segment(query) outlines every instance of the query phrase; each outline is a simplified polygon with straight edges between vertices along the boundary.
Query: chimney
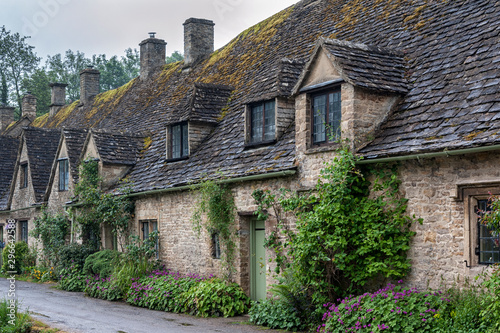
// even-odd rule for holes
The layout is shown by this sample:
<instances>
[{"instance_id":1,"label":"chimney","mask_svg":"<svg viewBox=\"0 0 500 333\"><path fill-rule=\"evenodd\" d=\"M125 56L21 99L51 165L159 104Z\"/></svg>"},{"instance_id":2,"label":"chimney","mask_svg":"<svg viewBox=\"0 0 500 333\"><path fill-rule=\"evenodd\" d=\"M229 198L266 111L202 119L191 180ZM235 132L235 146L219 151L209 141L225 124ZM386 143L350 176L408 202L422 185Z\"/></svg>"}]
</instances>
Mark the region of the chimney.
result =
<instances>
[{"instance_id":1,"label":"chimney","mask_svg":"<svg viewBox=\"0 0 500 333\"><path fill-rule=\"evenodd\" d=\"M150 38L143 40L140 44L140 79L143 80L147 78L152 73L157 69L165 64L166 52L166 44L167 44L164 40L155 38L155 32L149 32Z\"/></svg>"},{"instance_id":2,"label":"chimney","mask_svg":"<svg viewBox=\"0 0 500 333\"><path fill-rule=\"evenodd\" d=\"M50 83L49 85L51 88L51 105L49 105L50 111L50 116L54 116L65 104L65 91L67 84L59 83Z\"/></svg>"},{"instance_id":3,"label":"chimney","mask_svg":"<svg viewBox=\"0 0 500 333\"><path fill-rule=\"evenodd\" d=\"M99 80L100 74L99 70L93 69L93 66L89 66L80 72L80 105L84 105L88 103L91 99L99 93Z\"/></svg>"},{"instance_id":4,"label":"chimney","mask_svg":"<svg viewBox=\"0 0 500 333\"><path fill-rule=\"evenodd\" d=\"M36 118L37 98L29 92L27 92L27 94L23 96L22 103L22 117L28 116L26 117L28 117L32 120Z\"/></svg>"},{"instance_id":5,"label":"chimney","mask_svg":"<svg viewBox=\"0 0 500 333\"><path fill-rule=\"evenodd\" d=\"M0 104L0 134L4 132L4 131L14 120L14 107L12 107L2 104Z\"/></svg>"},{"instance_id":6,"label":"chimney","mask_svg":"<svg viewBox=\"0 0 500 333\"><path fill-rule=\"evenodd\" d=\"M211 20L192 18L188 18L184 24L184 58L185 56L184 64L186 68L202 60L210 55L214 50L214 24Z\"/></svg>"}]
</instances>

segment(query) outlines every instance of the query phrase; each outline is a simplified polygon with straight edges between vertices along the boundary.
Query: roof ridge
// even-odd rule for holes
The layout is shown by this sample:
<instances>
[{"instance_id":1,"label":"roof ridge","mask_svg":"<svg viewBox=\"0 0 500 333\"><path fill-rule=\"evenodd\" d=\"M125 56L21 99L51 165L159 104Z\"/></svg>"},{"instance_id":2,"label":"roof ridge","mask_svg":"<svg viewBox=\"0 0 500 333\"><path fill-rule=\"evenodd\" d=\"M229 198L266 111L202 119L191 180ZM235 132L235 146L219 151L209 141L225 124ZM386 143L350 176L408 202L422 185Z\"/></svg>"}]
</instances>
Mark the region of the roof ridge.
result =
<instances>
[{"instance_id":1,"label":"roof ridge","mask_svg":"<svg viewBox=\"0 0 500 333\"><path fill-rule=\"evenodd\" d=\"M395 49L394 48L380 47L372 44L368 44L338 39L321 37L319 39L319 44L329 44L335 46L342 46L352 48L360 49L360 50L373 52L395 56L404 57L405 53L401 50Z\"/></svg>"}]
</instances>

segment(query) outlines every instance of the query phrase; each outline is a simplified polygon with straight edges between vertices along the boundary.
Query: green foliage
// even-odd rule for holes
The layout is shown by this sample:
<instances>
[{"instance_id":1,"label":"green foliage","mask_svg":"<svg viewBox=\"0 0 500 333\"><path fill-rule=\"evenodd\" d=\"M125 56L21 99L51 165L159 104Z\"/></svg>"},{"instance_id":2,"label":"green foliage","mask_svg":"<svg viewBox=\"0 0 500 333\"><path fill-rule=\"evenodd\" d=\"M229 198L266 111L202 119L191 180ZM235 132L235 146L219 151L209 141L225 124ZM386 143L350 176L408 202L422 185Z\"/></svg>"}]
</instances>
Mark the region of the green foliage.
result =
<instances>
[{"instance_id":1,"label":"green foliage","mask_svg":"<svg viewBox=\"0 0 500 333\"><path fill-rule=\"evenodd\" d=\"M495 265L490 273L485 273L482 275L484 279L482 286L485 290L480 302L480 315L482 322L486 324L490 329L488 332L500 332L500 265ZM498 207L494 209L498 212Z\"/></svg>"},{"instance_id":2,"label":"green foliage","mask_svg":"<svg viewBox=\"0 0 500 333\"><path fill-rule=\"evenodd\" d=\"M73 243L62 246L60 250L59 256L58 269L60 270L65 269L69 267L75 266L83 268L86 258L90 255L96 252L95 247L83 244Z\"/></svg>"},{"instance_id":3,"label":"green foliage","mask_svg":"<svg viewBox=\"0 0 500 333\"><path fill-rule=\"evenodd\" d=\"M31 332L32 322L31 324L31 319L28 313L24 313L19 311L17 300L6 299L2 299L0 302L0 332L5 333L27 333ZM13 312L10 311L13 305Z\"/></svg>"},{"instance_id":4,"label":"green foliage","mask_svg":"<svg viewBox=\"0 0 500 333\"><path fill-rule=\"evenodd\" d=\"M3 105L7 105L8 103L8 84L7 86L6 76L3 74L1 74L1 82L0 99L0 103Z\"/></svg>"},{"instance_id":5,"label":"green foliage","mask_svg":"<svg viewBox=\"0 0 500 333\"><path fill-rule=\"evenodd\" d=\"M42 209L41 213L34 221L34 228L31 232L32 236L40 240L43 246L44 260L53 265L59 262L59 254L62 248L65 244L65 239L68 233L70 223L66 216L61 214L53 215L48 213L46 209Z\"/></svg>"},{"instance_id":6,"label":"green foliage","mask_svg":"<svg viewBox=\"0 0 500 333\"><path fill-rule=\"evenodd\" d=\"M83 274L93 275L97 275L102 278L107 278L111 275L115 268L120 262L121 253L117 251L106 249L90 255L86 258L85 263L83 269Z\"/></svg>"},{"instance_id":7,"label":"green foliage","mask_svg":"<svg viewBox=\"0 0 500 333\"><path fill-rule=\"evenodd\" d=\"M258 303L254 302L249 312L250 316L250 321L258 325L266 326L272 329L284 329L288 331L301 331L306 329L306 326L302 320L299 312L289 303L285 300L281 299L266 299Z\"/></svg>"},{"instance_id":8,"label":"green foliage","mask_svg":"<svg viewBox=\"0 0 500 333\"><path fill-rule=\"evenodd\" d=\"M323 317L324 323L320 328L320 332L338 333L347 331L376 332L384 330L410 333L417 332L435 332L440 312L447 307L450 301L445 294L438 292L420 292L413 288L408 290L396 285L390 284L374 293L368 293L355 297L348 297L342 300L336 305L327 305L327 311Z\"/></svg>"},{"instance_id":9,"label":"green foliage","mask_svg":"<svg viewBox=\"0 0 500 333\"><path fill-rule=\"evenodd\" d=\"M279 204L285 212L293 211L297 217L296 233L282 227L289 224L278 220L278 229L286 237L275 237L276 241L268 238L267 243L270 248L278 248L277 257L286 255L296 267L297 273L295 277L313 294L313 301L319 304L327 300L362 291L368 283L382 277L391 279L403 277L409 270L411 265L406 256L413 233L409 228L416 219L405 215L407 200L399 196L398 188L399 184L395 166L391 169L382 169L362 170L355 165L359 159L351 153L348 147L344 146L340 149L332 162L326 164L322 171L314 192L303 195L295 195L285 192L278 198ZM269 191L254 192L261 213L276 204L276 200ZM372 175L373 183L368 182L366 175ZM285 258L280 261L286 265L289 261Z\"/></svg>"},{"instance_id":10,"label":"green foliage","mask_svg":"<svg viewBox=\"0 0 500 333\"><path fill-rule=\"evenodd\" d=\"M57 276L55 272L53 267L31 267L28 272L29 275L33 280L41 282L57 281Z\"/></svg>"},{"instance_id":11,"label":"green foliage","mask_svg":"<svg viewBox=\"0 0 500 333\"><path fill-rule=\"evenodd\" d=\"M21 86L23 91L30 91L37 99L37 106L36 111L38 117L49 112L49 107L51 104L51 92L49 84L55 82L56 82L55 76L45 70L47 69L43 67L36 68L29 76L24 76L21 82Z\"/></svg>"},{"instance_id":12,"label":"green foliage","mask_svg":"<svg viewBox=\"0 0 500 333\"><path fill-rule=\"evenodd\" d=\"M68 266L68 268L64 268L60 271L58 287L63 290L75 292L84 292L86 285L86 281L90 279L90 277L86 275L82 272L81 266L76 265Z\"/></svg>"},{"instance_id":13,"label":"green foliage","mask_svg":"<svg viewBox=\"0 0 500 333\"><path fill-rule=\"evenodd\" d=\"M96 298L112 301L123 299L121 290L113 283L113 279L111 277L105 278L100 278L98 275L93 277L88 277L85 289L85 293L90 296Z\"/></svg>"},{"instance_id":14,"label":"green foliage","mask_svg":"<svg viewBox=\"0 0 500 333\"><path fill-rule=\"evenodd\" d=\"M236 209L233 196L231 191L228 187L211 180L205 180L200 184L193 186L192 190L199 190L200 197L191 219L195 230L199 234L203 228L209 236L214 233L218 233L221 244L222 274L227 280L230 280L235 271L234 261L236 244L235 239L236 235L235 220Z\"/></svg>"},{"instance_id":15,"label":"green foliage","mask_svg":"<svg viewBox=\"0 0 500 333\"><path fill-rule=\"evenodd\" d=\"M185 299L181 295L187 291L204 279L197 275L181 275L180 273L167 270L158 270L152 272L150 275L139 278L134 281L127 293L126 301L130 304L151 309L172 312L182 312L184 309L184 303Z\"/></svg>"},{"instance_id":16,"label":"green foliage","mask_svg":"<svg viewBox=\"0 0 500 333\"><path fill-rule=\"evenodd\" d=\"M12 247L9 242L2 251L3 263L2 268L4 272L10 271L14 271L18 274L21 274L26 271L29 267L34 265L29 255L29 248L26 242L16 242Z\"/></svg>"},{"instance_id":17,"label":"green foliage","mask_svg":"<svg viewBox=\"0 0 500 333\"><path fill-rule=\"evenodd\" d=\"M213 278L201 282L193 286L181 296L184 304L184 312L194 315L204 317L217 317L221 316L228 317L232 317L246 313L250 304L250 300L238 284L234 283L228 283L217 278Z\"/></svg>"},{"instance_id":18,"label":"green foliage","mask_svg":"<svg viewBox=\"0 0 500 333\"><path fill-rule=\"evenodd\" d=\"M166 64L174 63L180 61L184 60L184 58L182 54L178 51L174 51L171 55L166 57Z\"/></svg>"},{"instance_id":19,"label":"green foliage","mask_svg":"<svg viewBox=\"0 0 500 333\"><path fill-rule=\"evenodd\" d=\"M121 291L123 295L126 295L133 281L158 268L159 264L158 260L156 260L156 244L158 237L158 232L154 231L149 234L147 240L141 242L137 236L131 236L131 241L129 245L127 245L127 250L122 257L118 265L116 265L114 271L113 270L114 283Z\"/></svg>"}]
</instances>

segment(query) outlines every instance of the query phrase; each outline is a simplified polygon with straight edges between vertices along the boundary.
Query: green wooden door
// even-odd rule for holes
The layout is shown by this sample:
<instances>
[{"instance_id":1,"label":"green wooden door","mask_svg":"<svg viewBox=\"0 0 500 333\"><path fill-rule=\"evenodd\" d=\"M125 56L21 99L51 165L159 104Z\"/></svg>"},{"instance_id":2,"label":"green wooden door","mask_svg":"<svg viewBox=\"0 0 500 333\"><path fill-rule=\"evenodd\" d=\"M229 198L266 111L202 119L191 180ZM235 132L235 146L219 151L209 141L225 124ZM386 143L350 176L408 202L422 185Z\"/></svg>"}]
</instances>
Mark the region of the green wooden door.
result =
<instances>
[{"instance_id":1,"label":"green wooden door","mask_svg":"<svg viewBox=\"0 0 500 333\"><path fill-rule=\"evenodd\" d=\"M251 222L250 257L251 266L250 269L250 276L251 296L252 300L266 299L266 263L264 242L265 240L265 221L257 221L255 220Z\"/></svg>"}]
</instances>

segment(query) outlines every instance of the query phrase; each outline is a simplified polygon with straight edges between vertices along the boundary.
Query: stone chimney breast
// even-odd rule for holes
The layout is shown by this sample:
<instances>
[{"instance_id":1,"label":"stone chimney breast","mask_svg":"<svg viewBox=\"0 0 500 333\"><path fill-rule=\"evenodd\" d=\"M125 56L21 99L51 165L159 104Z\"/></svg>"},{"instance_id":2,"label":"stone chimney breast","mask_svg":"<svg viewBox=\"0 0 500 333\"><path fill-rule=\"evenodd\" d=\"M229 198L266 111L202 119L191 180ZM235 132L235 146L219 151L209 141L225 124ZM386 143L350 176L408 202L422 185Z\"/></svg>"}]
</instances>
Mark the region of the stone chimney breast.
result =
<instances>
[{"instance_id":1,"label":"stone chimney breast","mask_svg":"<svg viewBox=\"0 0 500 333\"><path fill-rule=\"evenodd\" d=\"M91 99L99 93L99 84L100 74L99 70L93 69L93 66L89 66L80 72L80 105L84 105L88 103Z\"/></svg>"},{"instance_id":2,"label":"stone chimney breast","mask_svg":"<svg viewBox=\"0 0 500 333\"><path fill-rule=\"evenodd\" d=\"M49 105L50 111L50 116L51 116L55 115L65 104L66 95L65 97L65 91L67 84L61 83L50 83L49 85L51 88L51 105Z\"/></svg>"},{"instance_id":3,"label":"stone chimney breast","mask_svg":"<svg viewBox=\"0 0 500 333\"><path fill-rule=\"evenodd\" d=\"M186 68L208 57L214 50L214 22L210 20L194 18L188 18L184 24L184 55L185 59L184 62Z\"/></svg>"},{"instance_id":4,"label":"stone chimney breast","mask_svg":"<svg viewBox=\"0 0 500 333\"><path fill-rule=\"evenodd\" d=\"M26 116L32 120L36 118L37 100L37 98L29 92L28 92L23 96L22 103L22 117Z\"/></svg>"},{"instance_id":5,"label":"stone chimney breast","mask_svg":"<svg viewBox=\"0 0 500 333\"><path fill-rule=\"evenodd\" d=\"M166 54L166 44L167 44L164 40L155 38L155 32L149 32L150 37L139 44L140 48L140 79L143 80L150 76L153 72L165 64Z\"/></svg>"},{"instance_id":6,"label":"stone chimney breast","mask_svg":"<svg viewBox=\"0 0 500 333\"><path fill-rule=\"evenodd\" d=\"M15 108L0 103L0 135L14 120L14 112Z\"/></svg>"}]
</instances>

